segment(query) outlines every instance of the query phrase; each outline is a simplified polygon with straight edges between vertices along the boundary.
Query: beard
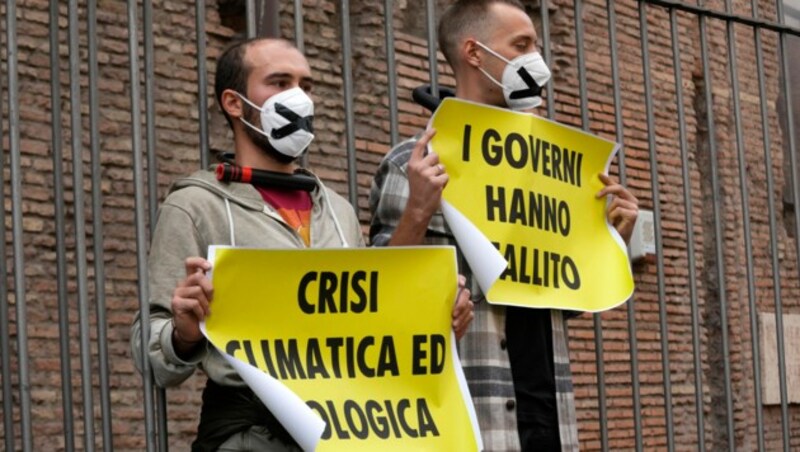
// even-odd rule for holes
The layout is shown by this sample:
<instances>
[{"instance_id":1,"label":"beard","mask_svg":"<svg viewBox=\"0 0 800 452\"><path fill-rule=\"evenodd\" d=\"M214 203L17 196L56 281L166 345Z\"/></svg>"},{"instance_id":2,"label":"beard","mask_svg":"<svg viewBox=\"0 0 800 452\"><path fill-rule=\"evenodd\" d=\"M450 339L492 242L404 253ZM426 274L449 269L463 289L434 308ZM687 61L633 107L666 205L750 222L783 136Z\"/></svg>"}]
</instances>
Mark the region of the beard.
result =
<instances>
[{"instance_id":1,"label":"beard","mask_svg":"<svg viewBox=\"0 0 800 452\"><path fill-rule=\"evenodd\" d=\"M247 135L252 142L263 152L274 160L282 164L289 164L295 161L297 157L292 157L281 153L274 148L264 134L258 132L250 127L245 126L244 128ZM255 109L246 103L244 103L245 111L245 117L248 122L254 125L261 125L260 113Z\"/></svg>"}]
</instances>

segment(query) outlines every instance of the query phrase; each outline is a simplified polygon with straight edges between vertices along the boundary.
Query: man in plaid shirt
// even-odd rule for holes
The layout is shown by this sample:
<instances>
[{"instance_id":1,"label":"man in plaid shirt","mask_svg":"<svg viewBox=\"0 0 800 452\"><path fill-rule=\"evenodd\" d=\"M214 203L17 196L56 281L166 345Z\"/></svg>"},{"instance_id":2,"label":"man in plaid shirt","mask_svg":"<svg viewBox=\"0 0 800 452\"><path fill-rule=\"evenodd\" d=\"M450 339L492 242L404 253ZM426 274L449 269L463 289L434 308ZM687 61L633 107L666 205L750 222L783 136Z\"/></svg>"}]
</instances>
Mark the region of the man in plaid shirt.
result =
<instances>
[{"instance_id":1,"label":"man in plaid shirt","mask_svg":"<svg viewBox=\"0 0 800 452\"><path fill-rule=\"evenodd\" d=\"M466 275L473 295L474 319L459 344L460 357L474 403L486 451L578 450L577 425L567 343L566 318L575 313L556 310L507 307L487 303L459 251L459 270ZM458 0L442 14L439 26L439 46L456 75L456 98L528 112L540 103L538 85L531 73L550 73L536 51L537 36L531 20L518 0ZM370 195L370 207L373 215L370 231L371 243L376 246L395 246L429 244L456 244L439 208L442 191L448 180L447 172L434 153L425 154L425 148L436 131L429 131L399 144L384 159L374 180ZM627 243L638 213L638 200L625 188L601 174L605 187L597 196L614 196L607 212L608 219ZM518 93L532 87L536 98L520 101ZM528 70L525 80L521 68Z\"/></svg>"}]
</instances>

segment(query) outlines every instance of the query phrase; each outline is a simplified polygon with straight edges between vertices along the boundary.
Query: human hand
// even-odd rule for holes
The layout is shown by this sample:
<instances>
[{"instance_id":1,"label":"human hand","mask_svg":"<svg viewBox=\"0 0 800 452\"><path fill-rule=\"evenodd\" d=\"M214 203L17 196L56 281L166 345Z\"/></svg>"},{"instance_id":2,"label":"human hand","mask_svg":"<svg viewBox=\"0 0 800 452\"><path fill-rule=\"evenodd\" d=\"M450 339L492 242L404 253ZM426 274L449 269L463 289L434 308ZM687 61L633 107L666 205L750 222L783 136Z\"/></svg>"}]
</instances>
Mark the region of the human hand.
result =
<instances>
[{"instance_id":1,"label":"human hand","mask_svg":"<svg viewBox=\"0 0 800 452\"><path fill-rule=\"evenodd\" d=\"M457 298L452 313L453 320L452 325L457 340L460 340L466 332L469 325L474 317L474 305L470 298L470 291L465 288L466 282L466 278L462 275L458 275L458 287Z\"/></svg>"},{"instance_id":2,"label":"human hand","mask_svg":"<svg viewBox=\"0 0 800 452\"><path fill-rule=\"evenodd\" d=\"M608 220L617 230L627 245L629 243L638 214L638 200L629 190L606 175L600 173L599 177L605 186L596 196L597 198L612 195L612 200L608 207L606 212Z\"/></svg>"},{"instance_id":3,"label":"human hand","mask_svg":"<svg viewBox=\"0 0 800 452\"><path fill-rule=\"evenodd\" d=\"M443 190L449 179L444 167L439 161L438 155L432 151L425 156L425 151L429 142L436 133L434 129L429 129L422 135L413 148L407 168L407 172L409 184L409 196L406 208L416 220L427 225L431 217L439 207Z\"/></svg>"},{"instance_id":4,"label":"human hand","mask_svg":"<svg viewBox=\"0 0 800 452\"><path fill-rule=\"evenodd\" d=\"M189 257L185 262L186 278L180 282L174 291L171 304L173 315L173 343L179 351L186 351L204 338L198 324L210 313L210 304L213 294L213 288L210 280L206 279L206 272L211 269L211 263L201 257Z\"/></svg>"}]
</instances>

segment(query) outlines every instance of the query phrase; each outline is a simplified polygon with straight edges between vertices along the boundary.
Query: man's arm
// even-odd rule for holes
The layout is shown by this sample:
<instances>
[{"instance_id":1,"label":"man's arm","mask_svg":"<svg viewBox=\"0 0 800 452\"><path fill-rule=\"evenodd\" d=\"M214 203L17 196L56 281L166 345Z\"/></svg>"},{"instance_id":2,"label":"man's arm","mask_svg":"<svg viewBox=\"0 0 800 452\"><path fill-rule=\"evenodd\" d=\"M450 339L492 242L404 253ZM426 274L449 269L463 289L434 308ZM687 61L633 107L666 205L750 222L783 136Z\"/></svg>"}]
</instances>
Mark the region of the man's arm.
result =
<instances>
[{"instance_id":1,"label":"man's arm","mask_svg":"<svg viewBox=\"0 0 800 452\"><path fill-rule=\"evenodd\" d=\"M429 130L414 144L406 171L402 170L401 165L388 159L382 162L373 182L370 195L370 207L372 215L370 231L370 238L372 246L390 246L419 245L423 243L430 220L439 207L442 191L447 182L447 177L435 154L423 155L428 143L436 132ZM463 336L474 317L473 306L464 276L459 275L457 296L452 310L452 327L458 340Z\"/></svg>"},{"instance_id":2,"label":"man's arm","mask_svg":"<svg viewBox=\"0 0 800 452\"><path fill-rule=\"evenodd\" d=\"M149 274L148 280L150 315L150 336L143 350L141 340L142 327L140 315L136 316L131 331L131 350L137 367L141 369L143 359L148 359L154 375L156 384L163 387L177 385L193 374L198 364L208 351L205 338L193 343L197 338L191 331L183 329L176 333L176 320L173 316L173 298L185 298L192 293L197 294L196 289L188 289L189 295L184 289L201 284L205 277L195 276L187 277L186 273L190 268L185 259L189 256L201 256L205 254L203 244L189 214L181 208L166 203L161 209L156 227L154 231L148 260Z\"/></svg>"}]
</instances>

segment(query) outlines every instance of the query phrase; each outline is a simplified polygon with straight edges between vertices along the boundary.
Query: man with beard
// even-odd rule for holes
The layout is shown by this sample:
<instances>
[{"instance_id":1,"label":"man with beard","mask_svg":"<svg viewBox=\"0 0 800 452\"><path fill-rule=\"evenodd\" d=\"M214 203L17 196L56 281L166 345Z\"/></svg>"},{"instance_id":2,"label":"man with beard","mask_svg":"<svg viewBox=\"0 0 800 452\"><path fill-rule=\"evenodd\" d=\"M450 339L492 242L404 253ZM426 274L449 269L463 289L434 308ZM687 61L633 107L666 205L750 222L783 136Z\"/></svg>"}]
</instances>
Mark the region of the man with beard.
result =
<instances>
[{"instance_id":1,"label":"man with beard","mask_svg":"<svg viewBox=\"0 0 800 452\"><path fill-rule=\"evenodd\" d=\"M164 387L180 384L199 367L208 375L197 438L192 446L192 451L237 450L291 451L300 449L283 427L257 398L219 352L205 340L198 325L209 314L213 293L211 282L205 277L212 264L205 259L208 245L226 245L257 248L318 248L363 246L359 222L350 204L309 172L298 168L295 162L313 140L313 102L307 95L313 84L310 66L304 56L288 41L273 39L253 39L231 46L218 60L215 84L216 98L233 132L235 163L238 167L272 171L290 176L298 172L317 181L312 191L218 181L213 171L202 170L175 183L160 210L149 254L150 334L146 352L141 351L141 323L138 315L132 328L131 347L137 364L148 358L157 384ZM468 291L462 290L453 311L453 325L457 335L462 335L472 317Z\"/></svg>"}]
</instances>

